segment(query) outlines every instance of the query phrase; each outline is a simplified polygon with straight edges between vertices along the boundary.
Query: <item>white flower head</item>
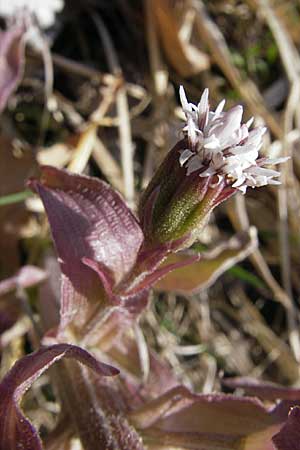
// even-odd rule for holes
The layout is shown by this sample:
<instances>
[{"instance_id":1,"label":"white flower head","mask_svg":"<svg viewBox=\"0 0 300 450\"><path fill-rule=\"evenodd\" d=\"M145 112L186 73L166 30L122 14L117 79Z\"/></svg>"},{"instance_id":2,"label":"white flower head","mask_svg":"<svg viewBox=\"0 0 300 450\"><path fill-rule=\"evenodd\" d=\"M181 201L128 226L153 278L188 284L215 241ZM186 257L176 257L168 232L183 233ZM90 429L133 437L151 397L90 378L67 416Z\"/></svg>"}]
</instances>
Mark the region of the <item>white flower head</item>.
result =
<instances>
[{"instance_id":1,"label":"white flower head","mask_svg":"<svg viewBox=\"0 0 300 450\"><path fill-rule=\"evenodd\" d=\"M221 101L214 112L210 110L208 99L209 91L205 89L197 106L188 102L182 85L179 91L183 111L186 117L186 124L183 129L184 134L189 141L189 148L182 151L179 160L180 164L187 169L187 175L199 170L199 177L217 175L219 180L224 179L233 187L245 193L248 186L253 188L269 184L281 184L277 179L281 173L262 166L273 164L277 164L285 161L289 158L268 159L259 157L259 151L262 145L262 138L267 128L259 127L249 130L253 119L242 125L243 106L239 105L232 108L228 112L223 112L225 100Z\"/></svg>"},{"instance_id":2,"label":"white flower head","mask_svg":"<svg viewBox=\"0 0 300 450\"><path fill-rule=\"evenodd\" d=\"M0 0L0 16L7 18L11 18L17 16L21 12L25 10L36 17L36 19L41 28L45 29L51 27L55 22L55 14L59 12L63 9L64 5L64 0Z\"/></svg>"}]
</instances>

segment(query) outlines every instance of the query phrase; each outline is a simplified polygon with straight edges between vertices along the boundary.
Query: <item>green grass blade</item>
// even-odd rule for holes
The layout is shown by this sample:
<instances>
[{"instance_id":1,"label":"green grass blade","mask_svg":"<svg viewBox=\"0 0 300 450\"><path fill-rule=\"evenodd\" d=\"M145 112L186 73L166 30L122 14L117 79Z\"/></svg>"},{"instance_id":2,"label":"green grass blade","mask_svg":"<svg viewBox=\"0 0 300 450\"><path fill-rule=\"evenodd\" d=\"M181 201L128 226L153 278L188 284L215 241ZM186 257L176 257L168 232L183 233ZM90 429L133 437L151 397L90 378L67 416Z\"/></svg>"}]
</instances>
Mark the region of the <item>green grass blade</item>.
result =
<instances>
[{"instance_id":1,"label":"green grass blade","mask_svg":"<svg viewBox=\"0 0 300 450\"><path fill-rule=\"evenodd\" d=\"M0 207L24 201L24 200L33 195L33 194L31 191L27 190L24 191L15 193L0 197Z\"/></svg>"}]
</instances>

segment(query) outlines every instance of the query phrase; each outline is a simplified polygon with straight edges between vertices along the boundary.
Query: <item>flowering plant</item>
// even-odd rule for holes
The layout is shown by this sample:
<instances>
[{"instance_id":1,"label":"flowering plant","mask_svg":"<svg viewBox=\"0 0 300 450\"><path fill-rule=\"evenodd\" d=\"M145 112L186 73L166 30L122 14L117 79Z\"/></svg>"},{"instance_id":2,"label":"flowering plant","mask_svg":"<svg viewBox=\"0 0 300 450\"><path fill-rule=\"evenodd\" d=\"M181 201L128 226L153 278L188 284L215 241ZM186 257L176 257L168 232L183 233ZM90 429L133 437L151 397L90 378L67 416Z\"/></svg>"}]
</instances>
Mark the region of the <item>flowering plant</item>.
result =
<instances>
[{"instance_id":1,"label":"flowering plant","mask_svg":"<svg viewBox=\"0 0 300 450\"><path fill-rule=\"evenodd\" d=\"M41 197L48 217L61 271L60 312L56 307L56 293L48 289L41 298L40 310L44 334L41 349L17 362L0 384L0 450L56 448L71 448L71 437L78 436L85 450L100 449L200 449L289 450L296 439L299 419L299 393L297 389L281 389L277 386L253 386L251 380L232 380L232 386L242 386L262 398L282 398L279 403L266 406L256 398L219 394L196 394L179 384L169 368L151 351L149 355L150 371L146 382L142 382L138 343L133 337L132 328L147 305L150 287L162 290L174 289L180 292L195 292L228 267L248 254L257 246L253 229L235 237L212 254L187 249L195 241L215 206L238 191L245 192L248 186L254 187L276 182L279 174L262 166L284 161L258 158L264 130L260 128L249 131L249 124L241 125L242 107L237 107L223 114L223 101L213 113L209 110L207 89L203 94L198 106L189 104L181 87L181 98L186 121L183 131L185 137L170 151L139 201L139 221L115 191L103 181L46 166L41 168L41 176L30 180L29 184ZM51 375L62 404L61 420L43 445L36 429L18 408L21 397L36 379L55 362L62 359L61 363L52 370ZM34 280L17 275L2 285L3 292L21 284L25 286L41 280L41 273L34 273ZM286 440L285 429L290 431L291 441ZM202 274L205 263L207 276L203 279ZM32 276L32 268L27 269L27 276ZM193 275L188 277L187 266ZM101 364L95 356L105 360ZM171 277L176 272L176 281Z\"/></svg>"},{"instance_id":2,"label":"flowering plant","mask_svg":"<svg viewBox=\"0 0 300 450\"><path fill-rule=\"evenodd\" d=\"M214 112L210 110L208 99L208 89L205 89L197 106L188 102L182 85L179 90L183 110L186 116L186 124L184 131L188 141L188 148L182 151L179 163L187 168L187 175L199 170L199 177L217 176L217 185L223 182L227 186L238 189L244 194L248 186L253 188L270 184L281 184L278 180L274 179L280 177L280 172L267 169L263 166L277 164L286 161L286 158L269 159L265 158L259 158L259 151L263 145L262 138L266 130L266 127L259 127L249 130L253 122L253 117L247 123L242 124L243 107L239 105L231 109L227 112L223 112L225 100L221 101Z\"/></svg>"},{"instance_id":3,"label":"flowering plant","mask_svg":"<svg viewBox=\"0 0 300 450\"><path fill-rule=\"evenodd\" d=\"M278 180L279 172L265 168L264 166L277 164L286 161L287 158L270 159L263 157L259 157L259 151L262 146L262 138L266 129L262 127L255 128L249 132L253 119L246 124L241 123L243 111L242 105L236 106L227 112L223 112L225 101L221 102L214 112L210 110L208 99L208 89L204 91L198 106L188 103L183 87L180 87L180 95L183 111L187 120L183 129L184 138L170 152L153 178L142 197L140 208L140 214L146 235L150 239L162 242L179 239L178 246L182 240L185 246L191 245L213 209L215 207L238 191L245 193L248 186L255 187L263 186L267 184L281 184Z\"/></svg>"}]
</instances>

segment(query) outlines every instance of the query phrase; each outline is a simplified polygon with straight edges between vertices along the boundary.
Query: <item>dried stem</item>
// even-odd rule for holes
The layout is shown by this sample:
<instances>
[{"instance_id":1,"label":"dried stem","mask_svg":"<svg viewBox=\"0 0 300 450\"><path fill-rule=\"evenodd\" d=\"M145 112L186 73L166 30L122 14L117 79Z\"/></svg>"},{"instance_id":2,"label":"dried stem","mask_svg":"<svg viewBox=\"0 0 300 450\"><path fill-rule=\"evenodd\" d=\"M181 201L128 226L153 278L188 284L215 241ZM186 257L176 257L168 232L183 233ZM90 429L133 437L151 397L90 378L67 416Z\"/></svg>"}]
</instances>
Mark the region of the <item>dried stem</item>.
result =
<instances>
[{"instance_id":1,"label":"dried stem","mask_svg":"<svg viewBox=\"0 0 300 450\"><path fill-rule=\"evenodd\" d=\"M120 86L116 95L116 105L119 118L119 133L121 153L121 158L124 181L124 189L125 197L129 205L133 208L135 195L134 182L133 149L128 103L127 98L127 94L121 67L119 63L118 58L109 34L100 16L93 12L92 17L98 32L101 37L106 55L108 64L111 72L120 80Z\"/></svg>"},{"instance_id":2,"label":"dried stem","mask_svg":"<svg viewBox=\"0 0 300 450\"><path fill-rule=\"evenodd\" d=\"M287 138L288 134L293 130L293 120L297 111L300 99L300 57L289 35L271 7L268 0L258 0L258 4L263 15L276 41L280 54L283 65L290 83L290 92L284 113L284 125L283 130L284 132L282 140L283 156L288 156L292 158L293 147ZM290 257L288 211L288 203L290 179L293 188L293 181L294 177L292 167L292 159L289 163L282 166L282 184L279 189L278 194L279 218L279 227L280 247L281 261L282 281L284 288L290 300L290 307L288 310L288 319L290 339L297 361L300 361L300 339L299 335L296 331L298 327L297 322L297 313L292 300L291 266Z\"/></svg>"}]
</instances>

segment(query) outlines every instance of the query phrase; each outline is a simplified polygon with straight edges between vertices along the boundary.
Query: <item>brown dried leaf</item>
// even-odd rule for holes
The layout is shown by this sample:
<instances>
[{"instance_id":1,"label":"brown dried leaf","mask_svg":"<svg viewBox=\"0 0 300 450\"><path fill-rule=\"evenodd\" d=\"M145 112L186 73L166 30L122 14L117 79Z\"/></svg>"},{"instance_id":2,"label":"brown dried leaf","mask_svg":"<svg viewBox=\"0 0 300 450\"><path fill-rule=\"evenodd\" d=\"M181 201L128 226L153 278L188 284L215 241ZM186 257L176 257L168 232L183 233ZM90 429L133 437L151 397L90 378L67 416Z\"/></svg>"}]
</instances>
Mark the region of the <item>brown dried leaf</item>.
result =
<instances>
[{"instance_id":1,"label":"brown dried leaf","mask_svg":"<svg viewBox=\"0 0 300 450\"><path fill-rule=\"evenodd\" d=\"M184 77L189 77L209 68L209 57L203 52L193 45L187 40L183 38L180 32L181 26L179 19L174 13L174 9L170 0L154 0L151 2L158 31L160 35L166 56L169 62L180 75Z\"/></svg>"}]
</instances>

